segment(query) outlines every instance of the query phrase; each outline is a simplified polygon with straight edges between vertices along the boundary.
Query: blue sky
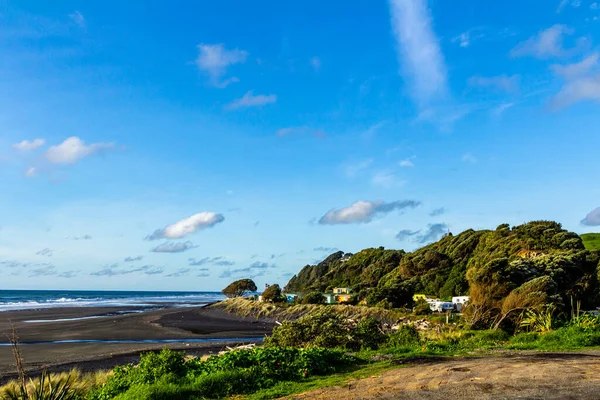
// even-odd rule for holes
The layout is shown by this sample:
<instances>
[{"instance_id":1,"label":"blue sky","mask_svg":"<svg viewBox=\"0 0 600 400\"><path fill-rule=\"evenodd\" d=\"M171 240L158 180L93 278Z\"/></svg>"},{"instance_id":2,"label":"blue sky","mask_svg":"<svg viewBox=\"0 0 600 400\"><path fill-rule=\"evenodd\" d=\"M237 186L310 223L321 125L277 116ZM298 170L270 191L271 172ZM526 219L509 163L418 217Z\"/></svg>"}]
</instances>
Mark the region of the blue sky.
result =
<instances>
[{"instance_id":1,"label":"blue sky","mask_svg":"<svg viewBox=\"0 0 600 400\"><path fill-rule=\"evenodd\" d=\"M252 2L223 0L218 2L162 2L0 1L0 272L2 289L80 289L219 290L235 278L252 277L259 283L286 283L291 274L339 249L352 253L367 247L414 249L439 238L447 230L457 233L469 228L494 228L501 223L519 224L533 219L551 219L578 233L600 231L600 20L600 2L590 0L477 2L436 0Z\"/></svg>"}]
</instances>

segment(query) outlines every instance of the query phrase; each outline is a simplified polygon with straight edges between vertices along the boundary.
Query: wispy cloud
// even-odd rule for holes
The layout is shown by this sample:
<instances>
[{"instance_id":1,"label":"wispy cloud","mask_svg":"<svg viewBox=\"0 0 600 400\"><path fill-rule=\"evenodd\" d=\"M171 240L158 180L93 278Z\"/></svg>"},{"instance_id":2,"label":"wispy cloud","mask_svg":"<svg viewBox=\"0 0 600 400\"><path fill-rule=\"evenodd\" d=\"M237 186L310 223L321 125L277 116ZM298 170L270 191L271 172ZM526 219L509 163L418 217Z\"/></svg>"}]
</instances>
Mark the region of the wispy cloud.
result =
<instances>
[{"instance_id":1,"label":"wispy cloud","mask_svg":"<svg viewBox=\"0 0 600 400\"><path fill-rule=\"evenodd\" d=\"M530 56L541 59L546 59L556 57L564 57L573 55L581 51L587 46L587 42L586 38L580 38L575 46L568 49L564 47L564 40L565 36L574 34L574 30L565 25L557 24L549 28L541 31L527 40L518 44L509 54L513 57L517 57Z\"/></svg>"},{"instance_id":2,"label":"wispy cloud","mask_svg":"<svg viewBox=\"0 0 600 400\"><path fill-rule=\"evenodd\" d=\"M588 226L600 226L600 207L598 207L587 214L587 215L581 222L581 224Z\"/></svg>"},{"instance_id":3,"label":"wispy cloud","mask_svg":"<svg viewBox=\"0 0 600 400\"><path fill-rule=\"evenodd\" d=\"M371 158L365 159L357 162L349 163L344 166L344 172L347 177L352 178L356 176L361 172L369 168L373 164L374 160Z\"/></svg>"},{"instance_id":4,"label":"wispy cloud","mask_svg":"<svg viewBox=\"0 0 600 400\"><path fill-rule=\"evenodd\" d=\"M388 189L396 187L400 187L406 184L406 180L401 179L397 177L397 176L393 171L389 170L382 170L377 172L373 175L371 179L371 183L376 186L382 187Z\"/></svg>"},{"instance_id":5,"label":"wispy cloud","mask_svg":"<svg viewBox=\"0 0 600 400\"><path fill-rule=\"evenodd\" d=\"M45 144L45 139L39 138L37 138L30 141L28 140L24 140L20 142L13 144L13 148L14 148L21 151L30 151L35 150L41 147Z\"/></svg>"},{"instance_id":6,"label":"wispy cloud","mask_svg":"<svg viewBox=\"0 0 600 400\"><path fill-rule=\"evenodd\" d=\"M73 240L91 240L92 238L92 236L88 234L85 234L85 235L77 237L73 237Z\"/></svg>"},{"instance_id":7,"label":"wispy cloud","mask_svg":"<svg viewBox=\"0 0 600 400\"><path fill-rule=\"evenodd\" d=\"M127 275L137 273L141 273L147 275L155 275L162 274L165 270L161 267L157 267L152 265L145 265L140 267L127 269L119 269L117 264L113 264L96 271L89 274L95 276L109 276L107 277L122 275Z\"/></svg>"},{"instance_id":8,"label":"wispy cloud","mask_svg":"<svg viewBox=\"0 0 600 400\"><path fill-rule=\"evenodd\" d=\"M405 241L405 240L417 235L421 232L420 230L416 231L413 231L405 229L406 230L402 230L396 235L396 239L400 240L401 241Z\"/></svg>"},{"instance_id":9,"label":"wispy cloud","mask_svg":"<svg viewBox=\"0 0 600 400\"><path fill-rule=\"evenodd\" d=\"M574 8L577 8L581 6L581 1L579 0L561 0L557 7L556 12L558 14L560 14L567 5L569 5Z\"/></svg>"},{"instance_id":10,"label":"wispy cloud","mask_svg":"<svg viewBox=\"0 0 600 400\"><path fill-rule=\"evenodd\" d=\"M600 80L599 57L598 53L594 53L580 62L567 65L555 65L551 67L556 74L562 78L565 82L561 89L552 99L552 109L560 109L582 101L593 101L600 102Z\"/></svg>"},{"instance_id":11,"label":"wispy cloud","mask_svg":"<svg viewBox=\"0 0 600 400\"><path fill-rule=\"evenodd\" d=\"M219 278L232 278L236 279L241 278L248 278L252 279L260 276L264 276L269 269L275 269L276 265L258 261L245 268L224 270L219 276Z\"/></svg>"},{"instance_id":12,"label":"wispy cloud","mask_svg":"<svg viewBox=\"0 0 600 400\"><path fill-rule=\"evenodd\" d=\"M143 256L139 255L141 256L131 257L129 256L124 259L124 262L132 262L141 261L143 258Z\"/></svg>"},{"instance_id":13,"label":"wispy cloud","mask_svg":"<svg viewBox=\"0 0 600 400\"><path fill-rule=\"evenodd\" d=\"M53 265L49 265L42 267L34 268L28 271L29 273L29 277L47 276L51 276L59 274L58 273L55 266Z\"/></svg>"},{"instance_id":14,"label":"wispy cloud","mask_svg":"<svg viewBox=\"0 0 600 400\"><path fill-rule=\"evenodd\" d=\"M218 257L206 257L201 259L189 258L188 261L188 265L191 266L216 265L214 266L231 266L235 264L235 263L226 259L225 257L220 256Z\"/></svg>"},{"instance_id":15,"label":"wispy cloud","mask_svg":"<svg viewBox=\"0 0 600 400\"><path fill-rule=\"evenodd\" d=\"M325 132L319 129L313 128L306 126L298 126L296 127L289 127L280 129L276 131L276 135L279 136L298 135L311 134L318 138L324 138L327 136Z\"/></svg>"},{"instance_id":16,"label":"wispy cloud","mask_svg":"<svg viewBox=\"0 0 600 400\"><path fill-rule=\"evenodd\" d=\"M59 145L51 146L46 153L46 158L50 163L59 164L73 164L86 157L106 151L115 148L114 143L95 143L88 145L78 137L73 136L67 139Z\"/></svg>"},{"instance_id":17,"label":"wispy cloud","mask_svg":"<svg viewBox=\"0 0 600 400\"><path fill-rule=\"evenodd\" d=\"M413 209L421 205L421 202L412 200L396 201L388 203L380 200L376 201L364 201L360 200L347 207L340 209L333 209L329 211L318 220L318 224L327 225L361 223L370 223L375 217L379 217L387 214L393 211L401 211L407 209Z\"/></svg>"},{"instance_id":18,"label":"wispy cloud","mask_svg":"<svg viewBox=\"0 0 600 400\"><path fill-rule=\"evenodd\" d=\"M474 42L485 37L482 28L474 28L459 34L451 39L451 42L458 43L460 47L465 48L469 47Z\"/></svg>"},{"instance_id":19,"label":"wispy cloud","mask_svg":"<svg viewBox=\"0 0 600 400\"><path fill-rule=\"evenodd\" d=\"M410 85L413 98L422 108L433 102L437 102L442 97L446 97L448 91L447 82L447 74L444 59L440 48L439 41L432 28L432 19L425 0L390 0L391 21L398 49L398 57L405 78Z\"/></svg>"},{"instance_id":20,"label":"wispy cloud","mask_svg":"<svg viewBox=\"0 0 600 400\"><path fill-rule=\"evenodd\" d=\"M322 247L317 247L312 250L315 251L331 253L339 251L340 250L334 247L326 247L320 246Z\"/></svg>"},{"instance_id":21,"label":"wispy cloud","mask_svg":"<svg viewBox=\"0 0 600 400\"><path fill-rule=\"evenodd\" d=\"M586 75L598 67L599 55L598 53L594 53L587 57L580 62L563 65L553 65L549 68L557 75L567 80L572 80L581 76Z\"/></svg>"},{"instance_id":22,"label":"wispy cloud","mask_svg":"<svg viewBox=\"0 0 600 400\"><path fill-rule=\"evenodd\" d=\"M516 105L516 103L514 102L506 102L501 104L500 104L492 109L491 114L496 117L500 117L505 111L512 107Z\"/></svg>"},{"instance_id":23,"label":"wispy cloud","mask_svg":"<svg viewBox=\"0 0 600 400\"><path fill-rule=\"evenodd\" d=\"M69 18L76 24L80 27L84 29L86 28L86 21L83 15L78 11L74 11L73 13L69 14Z\"/></svg>"},{"instance_id":24,"label":"wispy cloud","mask_svg":"<svg viewBox=\"0 0 600 400\"><path fill-rule=\"evenodd\" d=\"M234 110L242 108L257 107L261 107L268 104L274 104L277 100L277 96L273 94L265 95L254 95L253 91L248 91L243 97L232 102L225 106L225 109L230 110Z\"/></svg>"},{"instance_id":25,"label":"wispy cloud","mask_svg":"<svg viewBox=\"0 0 600 400\"><path fill-rule=\"evenodd\" d=\"M178 239L186 236L199 230L210 228L224 221L224 216L218 213L204 211L178 221L173 224L169 225L162 229L158 229L146 237L146 240L169 239Z\"/></svg>"},{"instance_id":26,"label":"wispy cloud","mask_svg":"<svg viewBox=\"0 0 600 400\"><path fill-rule=\"evenodd\" d=\"M321 62L320 58L315 56L311 58L310 63L315 72L319 72L321 67Z\"/></svg>"},{"instance_id":27,"label":"wispy cloud","mask_svg":"<svg viewBox=\"0 0 600 400\"><path fill-rule=\"evenodd\" d=\"M183 276L188 275L191 270L190 268L183 268L171 273L164 276L167 277L179 277Z\"/></svg>"},{"instance_id":28,"label":"wispy cloud","mask_svg":"<svg viewBox=\"0 0 600 400\"><path fill-rule=\"evenodd\" d=\"M413 160L417 157L416 156L412 156L404 160L402 160L397 164L401 167L406 168L410 168L414 167L414 164L412 160Z\"/></svg>"},{"instance_id":29,"label":"wispy cloud","mask_svg":"<svg viewBox=\"0 0 600 400\"><path fill-rule=\"evenodd\" d=\"M442 207L432 210L432 212L428 215L432 216L436 216L443 215L446 211L447 210L443 207Z\"/></svg>"},{"instance_id":30,"label":"wispy cloud","mask_svg":"<svg viewBox=\"0 0 600 400\"><path fill-rule=\"evenodd\" d=\"M49 248L44 248L34 253L37 255L41 256L52 257L54 251Z\"/></svg>"},{"instance_id":31,"label":"wispy cloud","mask_svg":"<svg viewBox=\"0 0 600 400\"><path fill-rule=\"evenodd\" d=\"M37 171L38 172L36 167L30 167L26 169L25 176L31 178L31 177L35 177L37 175Z\"/></svg>"},{"instance_id":32,"label":"wispy cloud","mask_svg":"<svg viewBox=\"0 0 600 400\"><path fill-rule=\"evenodd\" d=\"M444 223L437 223L433 224L428 224L428 229L422 234L416 236L416 239L419 243L424 244L438 240L447 232L448 226Z\"/></svg>"},{"instance_id":33,"label":"wispy cloud","mask_svg":"<svg viewBox=\"0 0 600 400\"><path fill-rule=\"evenodd\" d=\"M489 77L475 76L471 77L468 81L468 85L472 88L478 88L491 89L503 92L511 93L515 93L519 92L520 75L506 76L508 75L501 75L499 76Z\"/></svg>"},{"instance_id":34,"label":"wispy cloud","mask_svg":"<svg viewBox=\"0 0 600 400\"><path fill-rule=\"evenodd\" d=\"M472 164L477 163L478 159L472 154L470 153L466 153L462 156L462 160L463 162Z\"/></svg>"},{"instance_id":35,"label":"wispy cloud","mask_svg":"<svg viewBox=\"0 0 600 400\"><path fill-rule=\"evenodd\" d=\"M151 252L160 253L180 253L197 247L199 246L194 246L192 242L189 241L185 242L180 242L176 243L172 242L168 242L161 244L150 250Z\"/></svg>"},{"instance_id":36,"label":"wispy cloud","mask_svg":"<svg viewBox=\"0 0 600 400\"><path fill-rule=\"evenodd\" d=\"M197 67L209 76L211 84L216 87L223 88L232 83L240 81L237 77L233 77L223 80L222 79L227 72L228 68L233 65L245 62L248 55L246 51L235 49L227 50L223 44L200 44L198 47L198 55L195 62Z\"/></svg>"}]
</instances>

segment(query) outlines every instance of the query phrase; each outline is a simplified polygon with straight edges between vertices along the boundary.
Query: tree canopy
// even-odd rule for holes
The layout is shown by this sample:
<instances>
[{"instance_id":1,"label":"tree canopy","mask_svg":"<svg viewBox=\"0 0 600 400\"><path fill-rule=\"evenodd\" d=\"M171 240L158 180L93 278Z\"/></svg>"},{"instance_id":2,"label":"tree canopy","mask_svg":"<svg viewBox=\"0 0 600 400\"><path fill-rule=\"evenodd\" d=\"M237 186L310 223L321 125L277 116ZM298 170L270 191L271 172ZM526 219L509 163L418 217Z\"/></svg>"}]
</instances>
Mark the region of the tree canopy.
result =
<instances>
[{"instance_id":1,"label":"tree canopy","mask_svg":"<svg viewBox=\"0 0 600 400\"><path fill-rule=\"evenodd\" d=\"M263 301L281 302L286 300L285 299L282 295L281 287L277 284L273 284L266 288L264 292L262 293L262 297Z\"/></svg>"},{"instance_id":2,"label":"tree canopy","mask_svg":"<svg viewBox=\"0 0 600 400\"><path fill-rule=\"evenodd\" d=\"M249 279L241 279L231 283L227 287L222 290L222 294L223 294L229 298L244 296L245 295L252 292L256 292L257 287L253 280Z\"/></svg>"}]
</instances>

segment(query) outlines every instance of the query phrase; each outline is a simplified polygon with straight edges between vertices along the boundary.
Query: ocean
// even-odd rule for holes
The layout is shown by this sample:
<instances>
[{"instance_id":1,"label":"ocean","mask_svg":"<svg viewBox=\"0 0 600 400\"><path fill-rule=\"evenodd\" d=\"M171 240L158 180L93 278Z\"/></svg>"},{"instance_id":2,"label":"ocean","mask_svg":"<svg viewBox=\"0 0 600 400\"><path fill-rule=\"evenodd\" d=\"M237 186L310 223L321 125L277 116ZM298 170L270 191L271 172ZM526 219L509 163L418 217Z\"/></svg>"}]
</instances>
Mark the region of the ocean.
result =
<instances>
[{"instance_id":1,"label":"ocean","mask_svg":"<svg viewBox=\"0 0 600 400\"><path fill-rule=\"evenodd\" d=\"M220 292L183 292L149 291L87 291L65 290L0 290L0 312L18 310L55 308L66 307L132 307L137 308L141 311L145 309L167 307L188 307L201 305L221 300L225 298Z\"/></svg>"}]
</instances>

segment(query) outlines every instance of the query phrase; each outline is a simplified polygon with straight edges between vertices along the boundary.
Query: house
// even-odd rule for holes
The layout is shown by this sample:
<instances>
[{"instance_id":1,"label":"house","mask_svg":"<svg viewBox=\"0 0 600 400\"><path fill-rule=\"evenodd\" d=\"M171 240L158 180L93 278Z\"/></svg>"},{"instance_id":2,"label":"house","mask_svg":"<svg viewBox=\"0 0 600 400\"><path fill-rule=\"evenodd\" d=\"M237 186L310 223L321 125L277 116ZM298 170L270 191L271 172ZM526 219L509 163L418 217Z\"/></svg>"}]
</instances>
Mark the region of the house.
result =
<instances>
[{"instance_id":1,"label":"house","mask_svg":"<svg viewBox=\"0 0 600 400\"><path fill-rule=\"evenodd\" d=\"M337 302L336 299L336 295L333 293L322 293L322 295L325 299L326 304L334 304Z\"/></svg>"},{"instance_id":2,"label":"house","mask_svg":"<svg viewBox=\"0 0 600 400\"><path fill-rule=\"evenodd\" d=\"M469 296L454 296L456 297L452 297L452 302L455 306L455 308L457 312L461 312L463 308L465 303L466 303L470 300Z\"/></svg>"},{"instance_id":3,"label":"house","mask_svg":"<svg viewBox=\"0 0 600 400\"><path fill-rule=\"evenodd\" d=\"M341 294L336 296L335 297L336 302L341 303L349 303L353 296L350 294Z\"/></svg>"},{"instance_id":4,"label":"house","mask_svg":"<svg viewBox=\"0 0 600 400\"><path fill-rule=\"evenodd\" d=\"M454 310L454 303L450 302L445 302L437 300L436 300L429 303L431 311L436 312L444 312L452 310Z\"/></svg>"},{"instance_id":5,"label":"house","mask_svg":"<svg viewBox=\"0 0 600 400\"><path fill-rule=\"evenodd\" d=\"M288 303L292 303L295 300L302 297L299 293L283 293L283 296L285 296Z\"/></svg>"},{"instance_id":6,"label":"house","mask_svg":"<svg viewBox=\"0 0 600 400\"><path fill-rule=\"evenodd\" d=\"M352 290L352 288L346 287L341 287L339 288L335 288L333 289L333 293L338 295L345 294L350 294L350 293Z\"/></svg>"}]
</instances>

